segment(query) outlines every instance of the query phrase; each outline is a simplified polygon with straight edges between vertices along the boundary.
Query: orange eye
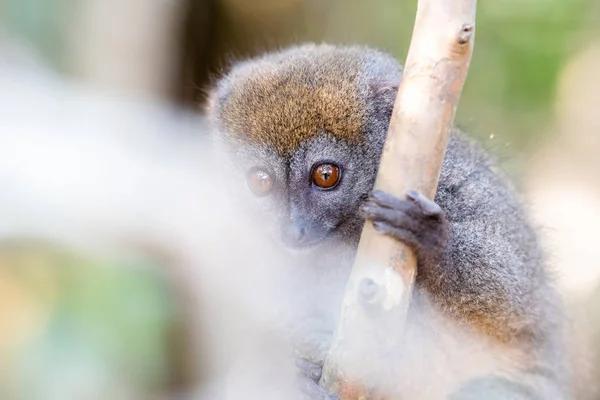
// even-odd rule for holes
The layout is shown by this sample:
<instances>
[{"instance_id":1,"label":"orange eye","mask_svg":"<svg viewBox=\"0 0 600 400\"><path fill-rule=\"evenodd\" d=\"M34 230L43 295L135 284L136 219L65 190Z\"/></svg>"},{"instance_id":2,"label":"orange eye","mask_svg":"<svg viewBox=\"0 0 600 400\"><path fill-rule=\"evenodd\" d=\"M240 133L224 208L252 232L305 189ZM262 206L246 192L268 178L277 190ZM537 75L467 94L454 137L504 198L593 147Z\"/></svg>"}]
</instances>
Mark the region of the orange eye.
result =
<instances>
[{"instance_id":1,"label":"orange eye","mask_svg":"<svg viewBox=\"0 0 600 400\"><path fill-rule=\"evenodd\" d=\"M339 181L340 177L340 170L338 166L331 164L322 164L314 168L312 174L312 180L315 185L320 188L325 189L330 189L336 186Z\"/></svg>"},{"instance_id":2,"label":"orange eye","mask_svg":"<svg viewBox=\"0 0 600 400\"><path fill-rule=\"evenodd\" d=\"M269 193L272 188L273 184L273 179L269 173L263 170L259 169L255 169L249 172L248 179L248 185L255 195L260 196L265 196Z\"/></svg>"}]
</instances>

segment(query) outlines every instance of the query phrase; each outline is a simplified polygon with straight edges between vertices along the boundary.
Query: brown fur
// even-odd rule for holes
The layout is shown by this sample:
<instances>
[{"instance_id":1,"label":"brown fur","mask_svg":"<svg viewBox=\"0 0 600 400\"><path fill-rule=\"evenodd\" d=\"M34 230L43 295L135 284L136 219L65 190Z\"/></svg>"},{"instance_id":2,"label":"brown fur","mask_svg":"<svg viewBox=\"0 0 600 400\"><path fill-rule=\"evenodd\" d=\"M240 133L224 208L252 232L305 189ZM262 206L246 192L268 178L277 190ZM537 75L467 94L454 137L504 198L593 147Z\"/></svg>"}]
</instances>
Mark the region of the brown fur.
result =
<instances>
[{"instance_id":1,"label":"brown fur","mask_svg":"<svg viewBox=\"0 0 600 400\"><path fill-rule=\"evenodd\" d=\"M364 67L360 59L346 51L328 52L328 60L320 62L317 69L312 61L313 55L307 52L305 57L297 53L297 66L293 69L280 61L287 56L282 53L260 59L251 66L239 68L231 79L236 81L236 85L226 90L226 95L217 100L219 104L214 104L219 110L219 122L229 134L245 141L272 148L281 156L288 156L304 142L325 131L329 132L335 137L349 141L359 140L365 117L366 105L356 78L360 75Z\"/></svg>"}]
</instances>

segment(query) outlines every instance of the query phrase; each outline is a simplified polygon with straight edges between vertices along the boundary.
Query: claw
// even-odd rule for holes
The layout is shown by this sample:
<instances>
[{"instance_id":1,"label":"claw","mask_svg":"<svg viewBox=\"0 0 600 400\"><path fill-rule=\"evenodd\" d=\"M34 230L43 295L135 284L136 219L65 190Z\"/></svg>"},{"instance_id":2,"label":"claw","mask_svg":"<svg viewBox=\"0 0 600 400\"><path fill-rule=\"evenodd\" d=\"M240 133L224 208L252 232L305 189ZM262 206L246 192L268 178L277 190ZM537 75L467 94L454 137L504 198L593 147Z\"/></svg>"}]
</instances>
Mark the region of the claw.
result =
<instances>
[{"instance_id":1,"label":"claw","mask_svg":"<svg viewBox=\"0 0 600 400\"><path fill-rule=\"evenodd\" d=\"M381 201L386 195L386 193L380 190L373 190L370 195L371 198L377 202Z\"/></svg>"},{"instance_id":2,"label":"claw","mask_svg":"<svg viewBox=\"0 0 600 400\"><path fill-rule=\"evenodd\" d=\"M442 210L437 203L433 202L423 195L413 190L412 190L407 193L407 197L418 205L424 214L428 216L438 216L442 214Z\"/></svg>"},{"instance_id":3,"label":"claw","mask_svg":"<svg viewBox=\"0 0 600 400\"><path fill-rule=\"evenodd\" d=\"M418 201L421 197L420 193L414 190L409 190L406 194L409 200L416 201Z\"/></svg>"}]
</instances>

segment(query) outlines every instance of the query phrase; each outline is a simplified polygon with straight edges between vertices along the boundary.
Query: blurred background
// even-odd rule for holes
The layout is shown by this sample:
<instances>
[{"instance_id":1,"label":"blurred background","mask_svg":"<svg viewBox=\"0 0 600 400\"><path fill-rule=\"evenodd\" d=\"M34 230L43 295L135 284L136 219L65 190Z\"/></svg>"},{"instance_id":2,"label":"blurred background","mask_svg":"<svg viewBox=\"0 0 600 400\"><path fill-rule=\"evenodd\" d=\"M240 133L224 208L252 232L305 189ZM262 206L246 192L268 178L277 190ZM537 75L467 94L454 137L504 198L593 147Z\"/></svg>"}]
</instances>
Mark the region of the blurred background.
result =
<instances>
[{"instance_id":1,"label":"blurred background","mask_svg":"<svg viewBox=\"0 0 600 400\"><path fill-rule=\"evenodd\" d=\"M156 115L155 109L166 110L159 143L145 162L152 166L174 155L164 147L181 146L181 131L191 143L203 133L201 108L212 79L226 71L230 62L293 43L305 41L370 44L405 60L416 10L415 0L0 0L0 119L0 136L17 138L23 126L11 118L18 106L25 122L55 121L47 130L60 129L71 114L82 121L74 130L86 127L86 116L102 108L107 115L119 115L118 122L139 130L131 146L156 140L157 125L129 121L121 114ZM40 208L38 225L26 207L20 211L31 218L14 217L15 206L46 204L49 193L66 219L73 208L60 207L62 194L73 205L82 195L73 184L63 191L49 184L40 195L0 204L0 213L15 229L0 228L0 399L157 399L188 390L197 383L199 374L186 328L190 307L172 275L175 263L157 249L137 245L135 234L113 240L121 251L99 251L53 231L56 207ZM475 51L456 121L495 154L520 187L543 234L571 314L588 325L577 333L600 344L600 235L600 85L600 3L596 0L508 0L479 2ZM12 189L8 182L25 182L25 165L59 173L52 159L36 158L34 150L20 164L0 163L0 190L8 195ZM92 181L76 163L66 169L82 176L67 183ZM100 208L110 215L110 205L87 207L89 213ZM134 178L130 190L143 198ZM33 140L22 144L34 149L42 145ZM600 355L600 345L585 350ZM103 229L122 229L117 218L115 224ZM86 220L88 224L98 224L99 217ZM115 129L108 123L106 129L115 137ZM90 195L84 201L105 201Z\"/></svg>"}]
</instances>

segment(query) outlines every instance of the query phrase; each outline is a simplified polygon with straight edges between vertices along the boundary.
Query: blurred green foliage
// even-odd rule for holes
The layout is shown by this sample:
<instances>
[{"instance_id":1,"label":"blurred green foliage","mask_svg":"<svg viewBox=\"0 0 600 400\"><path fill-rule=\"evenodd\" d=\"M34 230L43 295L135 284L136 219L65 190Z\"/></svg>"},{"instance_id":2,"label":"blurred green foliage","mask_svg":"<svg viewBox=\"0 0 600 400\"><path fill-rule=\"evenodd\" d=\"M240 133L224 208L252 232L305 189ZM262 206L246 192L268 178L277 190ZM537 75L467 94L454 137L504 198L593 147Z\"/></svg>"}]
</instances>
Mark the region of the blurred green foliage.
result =
<instances>
[{"instance_id":1,"label":"blurred green foliage","mask_svg":"<svg viewBox=\"0 0 600 400\"><path fill-rule=\"evenodd\" d=\"M168 383L170 362L168 353L175 308L158 266L142 259L112 259L58 248L45 244L19 244L11 243L0 246L0 271L4 279L3 286L13 288L0 293L0 301L14 305L14 315L30 314L35 323L27 325L39 327L25 342L10 340L10 330L18 330L11 336L19 336L19 323L15 321L3 321L3 329L7 330L0 346L7 349L1 358L10 365L10 372L0 378L0 398L30 399L77 398L83 394L101 394L111 398L121 392L129 392L146 399L149 393L159 392ZM23 301L23 297L30 298L31 302ZM25 293L21 297L14 293Z\"/></svg>"},{"instance_id":2,"label":"blurred green foliage","mask_svg":"<svg viewBox=\"0 0 600 400\"><path fill-rule=\"evenodd\" d=\"M7 0L0 4L0 24L4 24L9 32L18 36L24 43L33 45L35 49L53 65L60 70L64 69L67 62L68 40L70 22L78 0Z\"/></svg>"}]
</instances>

